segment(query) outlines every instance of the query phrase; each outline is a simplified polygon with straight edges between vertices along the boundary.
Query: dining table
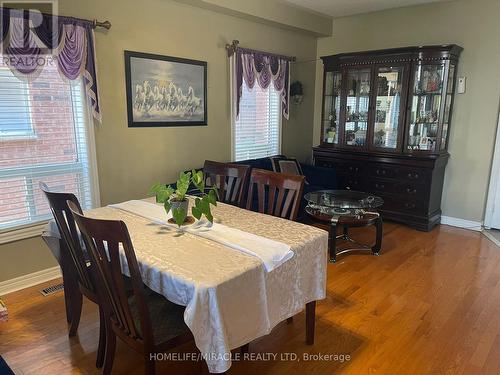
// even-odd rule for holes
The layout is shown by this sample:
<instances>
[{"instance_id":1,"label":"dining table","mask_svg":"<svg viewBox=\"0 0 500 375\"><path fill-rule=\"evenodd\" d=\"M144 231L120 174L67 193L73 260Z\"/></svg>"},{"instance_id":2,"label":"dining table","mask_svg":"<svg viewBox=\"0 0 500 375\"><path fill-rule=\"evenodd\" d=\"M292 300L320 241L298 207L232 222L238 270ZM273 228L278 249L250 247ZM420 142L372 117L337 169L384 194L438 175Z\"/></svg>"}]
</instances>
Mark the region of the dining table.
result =
<instances>
[{"instance_id":1,"label":"dining table","mask_svg":"<svg viewBox=\"0 0 500 375\"><path fill-rule=\"evenodd\" d=\"M201 230L172 225L159 217L164 205L156 204L154 198L145 198L97 208L85 211L86 216L99 219L122 220L128 228L144 284L173 303L185 306L184 321L191 331L197 346L211 373L224 373L231 367L231 351L269 333L278 324L306 309L306 344L314 344L315 310L316 301L326 298L328 233L322 229L277 217L247 210L219 202L212 208L213 224L207 222ZM55 222L50 221L41 235L56 257L60 259L61 241ZM128 275L127 263L122 261L122 273Z\"/></svg>"}]
</instances>

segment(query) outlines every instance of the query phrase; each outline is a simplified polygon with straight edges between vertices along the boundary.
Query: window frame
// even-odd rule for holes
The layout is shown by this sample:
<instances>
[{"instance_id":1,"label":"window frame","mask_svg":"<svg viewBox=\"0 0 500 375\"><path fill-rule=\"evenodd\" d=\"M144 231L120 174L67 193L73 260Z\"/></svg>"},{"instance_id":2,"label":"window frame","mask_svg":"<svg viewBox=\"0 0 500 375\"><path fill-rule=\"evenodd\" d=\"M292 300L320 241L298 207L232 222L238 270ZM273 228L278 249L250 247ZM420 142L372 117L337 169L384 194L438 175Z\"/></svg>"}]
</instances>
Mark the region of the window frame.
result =
<instances>
[{"instance_id":1,"label":"window frame","mask_svg":"<svg viewBox=\"0 0 500 375\"><path fill-rule=\"evenodd\" d=\"M74 121L75 131L85 131L88 165L88 177L90 189L91 203L91 207L99 207L101 203L98 175L95 136L94 127L95 125L93 117L89 111L85 90L85 84L82 77L81 82L79 86L71 84L70 89L72 98L77 92L81 97L82 105L82 119L84 126L80 129L76 127L76 123ZM16 241L30 238L40 236L48 222L52 220L52 217L35 219L32 222L24 223L19 220L20 224L9 227L0 228L0 245ZM37 173L31 173L29 177L38 177L43 176L44 171L51 172L59 172L62 174L75 171L75 165L83 163L82 159L75 162L68 162L45 164L40 166ZM32 166L10 168L9 172L14 177L21 177L22 169L28 169L33 170ZM55 173L47 173L47 175L53 176ZM0 142L3 139L7 140L7 138L0 138ZM72 106L74 106L74 100L72 99ZM79 89L79 93L75 90ZM82 170L86 169L82 166Z\"/></svg>"},{"instance_id":2,"label":"window frame","mask_svg":"<svg viewBox=\"0 0 500 375\"><path fill-rule=\"evenodd\" d=\"M36 138L36 134L33 122L32 114L32 110L29 98L30 94L28 85L22 85L21 89L25 95L24 106L26 109L30 130L26 130L16 131L17 130L9 131L4 131L0 130L0 142L5 141L10 141L18 139L22 140ZM0 66L0 71L4 70L10 72L10 69L6 66Z\"/></svg>"},{"instance_id":3,"label":"window frame","mask_svg":"<svg viewBox=\"0 0 500 375\"><path fill-rule=\"evenodd\" d=\"M231 161L236 163L236 132L235 130L237 118L236 117L237 111L236 104L237 92L237 88L235 82L235 75L236 53L230 59L230 65L229 69L230 73L230 94L229 96L231 112ZM278 109L279 117L278 124L278 156L282 151L282 138L283 134L282 129L283 118L281 102L281 98L278 98ZM254 88L251 90L255 90L258 83L256 81ZM268 89L273 89L272 83ZM245 85L246 84L243 80L242 84Z\"/></svg>"}]
</instances>

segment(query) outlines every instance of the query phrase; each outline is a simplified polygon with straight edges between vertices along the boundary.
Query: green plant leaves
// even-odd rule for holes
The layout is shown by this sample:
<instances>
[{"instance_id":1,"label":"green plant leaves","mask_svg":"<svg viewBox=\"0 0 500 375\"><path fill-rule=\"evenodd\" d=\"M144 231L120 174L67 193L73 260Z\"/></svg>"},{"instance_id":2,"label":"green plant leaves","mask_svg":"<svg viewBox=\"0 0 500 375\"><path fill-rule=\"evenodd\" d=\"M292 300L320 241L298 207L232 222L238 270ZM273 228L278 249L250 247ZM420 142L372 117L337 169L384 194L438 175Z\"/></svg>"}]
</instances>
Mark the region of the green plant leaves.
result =
<instances>
[{"instance_id":1,"label":"green plant leaves","mask_svg":"<svg viewBox=\"0 0 500 375\"><path fill-rule=\"evenodd\" d=\"M200 219L203 214L210 222L213 222L213 216L211 212L210 203L211 197L210 199L209 195L205 195L201 198L196 198L195 200L195 204L192 208L192 212L193 216L197 219Z\"/></svg>"},{"instance_id":2,"label":"green plant leaves","mask_svg":"<svg viewBox=\"0 0 500 375\"><path fill-rule=\"evenodd\" d=\"M185 200L185 198L187 191L188 191L191 180L191 172L181 172L179 178L177 182L177 187L175 192L177 200L181 201Z\"/></svg>"},{"instance_id":3,"label":"green plant leaves","mask_svg":"<svg viewBox=\"0 0 500 375\"><path fill-rule=\"evenodd\" d=\"M175 191L171 186L167 186L163 184L156 183L150 188L149 195L156 195L156 203L162 203L167 213L172 210L172 215L176 224L180 227L184 222L187 216L187 211L181 207L172 209L171 201L184 201L191 182L192 182L201 193L201 197L197 197L191 210L194 217L199 220L203 215L211 222L213 222L213 216L211 212L211 205L217 206L217 192L215 188L211 188L209 192L205 194L205 177L202 171L197 171L193 170L190 172L180 172Z\"/></svg>"},{"instance_id":4,"label":"green plant leaves","mask_svg":"<svg viewBox=\"0 0 500 375\"><path fill-rule=\"evenodd\" d=\"M167 202L170 198L174 191L172 187L164 185L165 184L156 183L150 188L149 195L155 195L156 197L156 202L159 203L163 203Z\"/></svg>"},{"instance_id":5,"label":"green plant leaves","mask_svg":"<svg viewBox=\"0 0 500 375\"><path fill-rule=\"evenodd\" d=\"M167 202L164 202L164 207L167 214L168 214L168 213L170 210L172 206L170 202L169 201L165 201Z\"/></svg>"},{"instance_id":6,"label":"green plant leaves","mask_svg":"<svg viewBox=\"0 0 500 375\"><path fill-rule=\"evenodd\" d=\"M191 173L192 173L192 181L195 186L200 192L204 193L205 187L205 180L204 176L203 171L199 170L200 171L196 171L193 169Z\"/></svg>"},{"instance_id":7,"label":"green plant leaves","mask_svg":"<svg viewBox=\"0 0 500 375\"><path fill-rule=\"evenodd\" d=\"M216 188L214 188L210 190L208 194L209 203L214 204L212 205L217 206L217 193L215 189Z\"/></svg>"},{"instance_id":8,"label":"green plant leaves","mask_svg":"<svg viewBox=\"0 0 500 375\"><path fill-rule=\"evenodd\" d=\"M184 222L187 216L187 213L185 209L181 207L177 207L179 208L174 208L172 211L172 215L176 224L180 227Z\"/></svg>"}]
</instances>

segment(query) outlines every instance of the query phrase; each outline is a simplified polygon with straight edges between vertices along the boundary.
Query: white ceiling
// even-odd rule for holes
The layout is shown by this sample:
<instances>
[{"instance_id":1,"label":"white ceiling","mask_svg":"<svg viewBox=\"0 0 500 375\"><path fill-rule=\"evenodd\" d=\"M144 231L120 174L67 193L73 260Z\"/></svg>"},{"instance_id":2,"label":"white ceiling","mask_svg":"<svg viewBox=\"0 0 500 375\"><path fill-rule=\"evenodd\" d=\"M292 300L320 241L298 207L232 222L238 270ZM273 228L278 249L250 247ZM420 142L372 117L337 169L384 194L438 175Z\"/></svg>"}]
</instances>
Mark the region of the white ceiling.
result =
<instances>
[{"instance_id":1,"label":"white ceiling","mask_svg":"<svg viewBox=\"0 0 500 375\"><path fill-rule=\"evenodd\" d=\"M292 5L318 13L334 17L339 17L357 14L366 13L387 9L428 3L450 1L448 0L281 0Z\"/></svg>"}]
</instances>

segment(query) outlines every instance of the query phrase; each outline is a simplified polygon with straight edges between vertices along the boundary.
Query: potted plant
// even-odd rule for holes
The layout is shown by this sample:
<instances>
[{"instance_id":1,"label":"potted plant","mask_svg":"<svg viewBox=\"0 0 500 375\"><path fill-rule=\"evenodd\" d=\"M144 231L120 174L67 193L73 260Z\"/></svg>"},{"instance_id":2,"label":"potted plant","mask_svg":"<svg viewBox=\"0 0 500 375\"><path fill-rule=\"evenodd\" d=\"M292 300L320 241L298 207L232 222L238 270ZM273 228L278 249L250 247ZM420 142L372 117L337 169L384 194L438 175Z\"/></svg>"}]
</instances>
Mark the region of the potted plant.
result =
<instances>
[{"instance_id":1,"label":"potted plant","mask_svg":"<svg viewBox=\"0 0 500 375\"><path fill-rule=\"evenodd\" d=\"M173 220L179 227L187 222L188 217L189 201L187 198L188 189L192 183L200 193L200 196L196 197L194 204L191 209L193 218L200 219L203 215L213 224L213 217L211 211L211 205L216 206L217 198L217 194L214 188L209 189L206 193L205 184L205 178L203 172L193 170L190 172L181 172L176 184L176 188L159 183L154 184L150 190L150 194L156 196L156 203L162 203L167 213L172 209L172 214Z\"/></svg>"},{"instance_id":2,"label":"potted plant","mask_svg":"<svg viewBox=\"0 0 500 375\"><path fill-rule=\"evenodd\" d=\"M298 105L302 103L303 95L303 87L301 82L299 81L294 81L290 86L290 95L293 99L294 103Z\"/></svg>"}]
</instances>

